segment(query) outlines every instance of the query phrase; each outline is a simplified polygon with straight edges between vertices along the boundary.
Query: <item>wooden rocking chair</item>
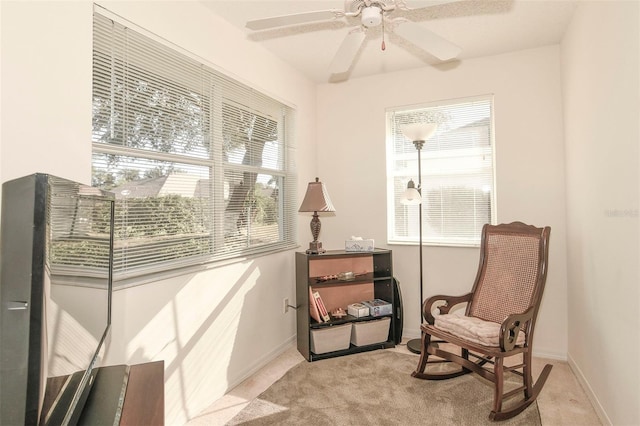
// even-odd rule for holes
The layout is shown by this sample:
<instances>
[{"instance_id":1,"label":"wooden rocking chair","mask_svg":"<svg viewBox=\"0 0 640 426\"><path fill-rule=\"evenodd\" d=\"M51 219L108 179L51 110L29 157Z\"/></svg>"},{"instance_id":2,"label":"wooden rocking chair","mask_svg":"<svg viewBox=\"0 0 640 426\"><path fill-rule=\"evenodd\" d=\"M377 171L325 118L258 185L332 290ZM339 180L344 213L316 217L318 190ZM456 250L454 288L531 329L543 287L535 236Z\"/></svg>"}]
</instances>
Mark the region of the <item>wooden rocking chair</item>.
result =
<instances>
[{"instance_id":1,"label":"wooden rocking chair","mask_svg":"<svg viewBox=\"0 0 640 426\"><path fill-rule=\"evenodd\" d=\"M508 224L484 225L482 235L479 269L471 292L462 296L434 296L427 299L423 306L423 314L426 321L421 327L422 335L422 350L418 365L412 376L417 378L435 380L448 379L473 372L495 383L493 408L488 417L492 420L504 420L519 414L535 400L553 367L547 363L534 385L532 377L532 343L536 319L546 280L550 227L538 228L518 222ZM445 362L458 364L460 368L450 371L425 371L430 354L443 359L429 362ZM504 373L510 371L522 377L522 386L505 393ZM520 395L521 400L503 410L503 400ZM521 354L522 361L509 366L504 364L504 359ZM450 313L453 307L462 303L467 303L465 314ZM439 314L434 316L432 309L438 307ZM454 345L455 353L444 348ZM453 345L440 345L447 342Z\"/></svg>"}]
</instances>

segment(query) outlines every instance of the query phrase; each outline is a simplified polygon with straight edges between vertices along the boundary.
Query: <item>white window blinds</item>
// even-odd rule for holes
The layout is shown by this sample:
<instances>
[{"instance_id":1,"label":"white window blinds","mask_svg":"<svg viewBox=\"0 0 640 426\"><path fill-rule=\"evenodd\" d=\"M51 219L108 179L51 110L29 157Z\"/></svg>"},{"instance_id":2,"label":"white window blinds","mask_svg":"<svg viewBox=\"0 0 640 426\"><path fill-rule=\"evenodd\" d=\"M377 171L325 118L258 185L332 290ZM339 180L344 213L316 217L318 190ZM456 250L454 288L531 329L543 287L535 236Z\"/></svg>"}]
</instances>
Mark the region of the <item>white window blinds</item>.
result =
<instances>
[{"instance_id":1,"label":"white window blinds","mask_svg":"<svg viewBox=\"0 0 640 426\"><path fill-rule=\"evenodd\" d=\"M93 185L114 192L116 197L115 275L117 279L222 259L291 248L295 246L295 182L292 135L294 111L286 105L224 75L176 48L171 47L96 12L94 18L93 63Z\"/></svg>"},{"instance_id":2,"label":"white window blinds","mask_svg":"<svg viewBox=\"0 0 640 426\"><path fill-rule=\"evenodd\" d=\"M407 243L418 242L419 222L419 209L423 208L423 242L427 244L448 245L479 245L482 225L493 221L494 209L493 133L492 96L450 101L416 107L391 109L387 111L388 235L389 243ZM417 122L433 122L439 124L435 134L426 142L421 150L422 188L422 205L404 205L399 202L410 179L418 185L418 152L413 143L402 135L402 126Z\"/></svg>"}]
</instances>

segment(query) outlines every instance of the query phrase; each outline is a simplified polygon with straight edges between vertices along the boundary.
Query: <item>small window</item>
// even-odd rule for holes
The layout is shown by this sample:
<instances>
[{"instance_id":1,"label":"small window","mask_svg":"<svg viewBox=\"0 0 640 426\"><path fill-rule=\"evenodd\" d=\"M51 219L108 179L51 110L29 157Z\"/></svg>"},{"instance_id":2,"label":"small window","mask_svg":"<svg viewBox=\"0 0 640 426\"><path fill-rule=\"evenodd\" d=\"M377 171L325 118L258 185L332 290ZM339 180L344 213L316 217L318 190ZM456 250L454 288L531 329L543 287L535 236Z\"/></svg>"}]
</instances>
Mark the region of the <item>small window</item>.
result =
<instances>
[{"instance_id":1,"label":"small window","mask_svg":"<svg viewBox=\"0 0 640 426\"><path fill-rule=\"evenodd\" d=\"M468 99L461 99L411 107L394 108L387 111L388 243L417 243L419 239L419 214L422 207L423 243L435 245L460 246L479 246L482 226L486 223L492 223L495 214L494 199L493 112L491 95ZM404 205L400 201L410 179L418 186L418 151L413 143L402 134L403 125L422 122L438 124L437 130L426 142L421 150L421 205Z\"/></svg>"}]
</instances>

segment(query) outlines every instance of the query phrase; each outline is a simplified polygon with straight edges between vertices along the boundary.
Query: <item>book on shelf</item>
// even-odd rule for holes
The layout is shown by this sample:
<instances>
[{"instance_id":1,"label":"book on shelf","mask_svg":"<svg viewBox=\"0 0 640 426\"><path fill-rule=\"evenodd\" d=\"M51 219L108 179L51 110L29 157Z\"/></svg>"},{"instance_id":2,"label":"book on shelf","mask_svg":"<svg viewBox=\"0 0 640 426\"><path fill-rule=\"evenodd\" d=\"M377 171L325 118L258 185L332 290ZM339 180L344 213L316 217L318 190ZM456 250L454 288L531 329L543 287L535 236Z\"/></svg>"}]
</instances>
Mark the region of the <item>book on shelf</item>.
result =
<instances>
[{"instance_id":1,"label":"book on shelf","mask_svg":"<svg viewBox=\"0 0 640 426\"><path fill-rule=\"evenodd\" d=\"M319 313L324 322L326 322L330 321L330 316L318 291L313 291L313 297L314 299Z\"/></svg>"},{"instance_id":2,"label":"book on shelf","mask_svg":"<svg viewBox=\"0 0 640 426\"><path fill-rule=\"evenodd\" d=\"M313 295L313 292L311 287L309 287L309 308L310 316L317 322L322 324L323 320L319 312L316 301Z\"/></svg>"}]
</instances>

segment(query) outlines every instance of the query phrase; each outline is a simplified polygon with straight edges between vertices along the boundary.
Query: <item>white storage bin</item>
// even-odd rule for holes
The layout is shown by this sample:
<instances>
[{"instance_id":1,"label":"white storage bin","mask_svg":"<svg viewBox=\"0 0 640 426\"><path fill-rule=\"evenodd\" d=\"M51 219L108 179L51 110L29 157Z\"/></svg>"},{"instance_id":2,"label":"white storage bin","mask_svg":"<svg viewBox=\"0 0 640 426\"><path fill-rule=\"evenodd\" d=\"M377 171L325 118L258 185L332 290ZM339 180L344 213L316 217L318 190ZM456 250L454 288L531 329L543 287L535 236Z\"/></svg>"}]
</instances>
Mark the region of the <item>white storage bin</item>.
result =
<instances>
[{"instance_id":1,"label":"white storage bin","mask_svg":"<svg viewBox=\"0 0 640 426\"><path fill-rule=\"evenodd\" d=\"M351 343L357 346L363 346L387 341L389 332L390 322L390 318L386 317L378 320L354 323L351 332Z\"/></svg>"},{"instance_id":2,"label":"white storage bin","mask_svg":"<svg viewBox=\"0 0 640 426\"><path fill-rule=\"evenodd\" d=\"M348 349L350 346L350 339L352 326L350 322L347 324L339 325L315 329L311 329L311 352L317 354L321 354L334 351Z\"/></svg>"}]
</instances>

